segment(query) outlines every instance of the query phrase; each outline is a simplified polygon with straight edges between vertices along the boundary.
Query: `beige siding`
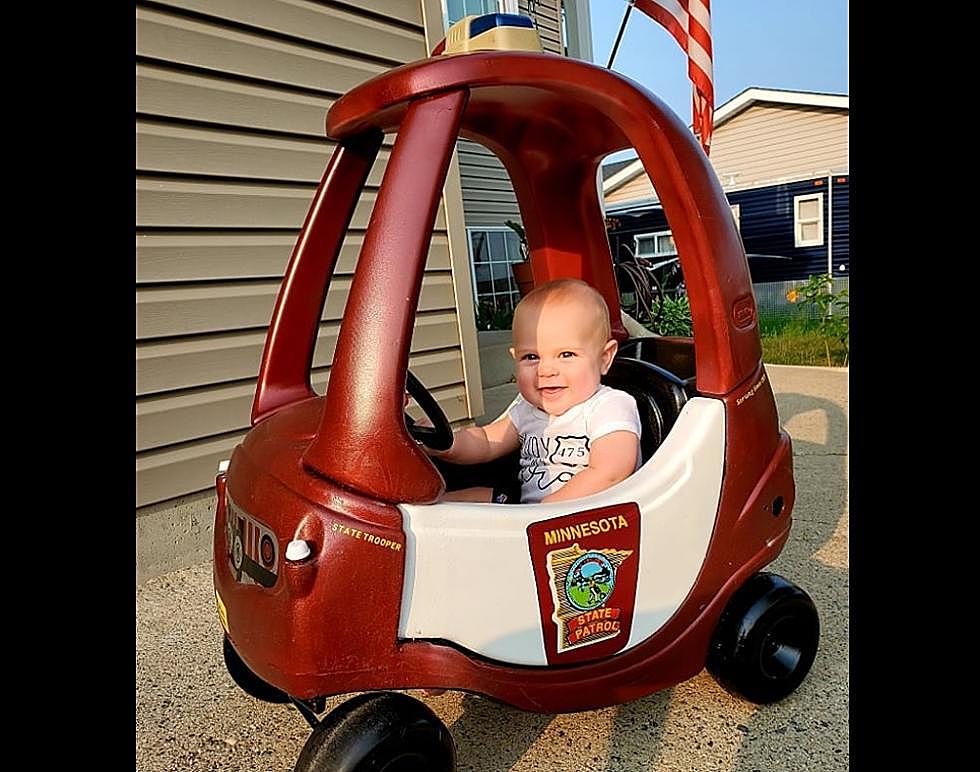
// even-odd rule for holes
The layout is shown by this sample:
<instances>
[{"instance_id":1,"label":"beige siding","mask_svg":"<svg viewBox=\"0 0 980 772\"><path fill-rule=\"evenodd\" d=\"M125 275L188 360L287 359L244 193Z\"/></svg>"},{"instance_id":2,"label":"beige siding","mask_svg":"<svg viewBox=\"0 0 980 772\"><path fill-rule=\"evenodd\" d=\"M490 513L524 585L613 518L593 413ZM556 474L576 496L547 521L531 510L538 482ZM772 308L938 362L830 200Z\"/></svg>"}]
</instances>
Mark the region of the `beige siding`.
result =
<instances>
[{"instance_id":1,"label":"beige siding","mask_svg":"<svg viewBox=\"0 0 980 772\"><path fill-rule=\"evenodd\" d=\"M786 179L800 178L848 169L848 113L828 108L762 104L751 107L719 127L712 142L711 161L726 189L754 187Z\"/></svg>"},{"instance_id":2,"label":"beige siding","mask_svg":"<svg viewBox=\"0 0 980 772\"><path fill-rule=\"evenodd\" d=\"M651 182L645 171L642 171L631 180L605 196L605 204L618 203L616 202L647 199L653 197L655 193Z\"/></svg>"},{"instance_id":3,"label":"beige siding","mask_svg":"<svg viewBox=\"0 0 980 772\"><path fill-rule=\"evenodd\" d=\"M279 284L314 192L334 146L324 138L325 114L336 98L355 85L391 67L426 55L420 0L313 2L305 0L176 0L137 6L136 351L137 399L137 507L210 488L218 461L228 456L247 428L256 374ZM474 415L460 344L461 328L472 315L456 313L457 288L445 208L440 206L413 341L410 367L434 392L451 421ZM391 142L386 141L353 219L326 303L314 357L313 384L321 392L326 382L345 300Z\"/></svg>"},{"instance_id":4,"label":"beige siding","mask_svg":"<svg viewBox=\"0 0 980 772\"><path fill-rule=\"evenodd\" d=\"M325 116L334 99L325 96L302 92L289 92L273 87L234 80L213 72L203 73L183 72L164 65L138 63L136 69L136 105L139 114L165 116L170 120L187 120L252 130L274 131L282 134L305 135L324 142Z\"/></svg>"},{"instance_id":5,"label":"beige siding","mask_svg":"<svg viewBox=\"0 0 980 772\"><path fill-rule=\"evenodd\" d=\"M138 283L218 280L279 277L283 275L296 238L295 233L268 231L225 233L221 232L184 230L180 232L139 234L136 241ZM430 271L447 271L451 268L448 240L445 234L437 233L432 240L427 266ZM337 274L352 274L364 237L359 233L348 236L338 258Z\"/></svg>"},{"instance_id":6,"label":"beige siding","mask_svg":"<svg viewBox=\"0 0 980 772\"><path fill-rule=\"evenodd\" d=\"M159 172L286 181L297 181L318 184L326 163L336 144L313 138L257 136L253 133L214 128L184 127L170 123L143 119L137 123L137 165L146 172ZM377 187L390 152L384 148L379 154L380 164L375 164L367 184Z\"/></svg>"},{"instance_id":7,"label":"beige siding","mask_svg":"<svg viewBox=\"0 0 980 772\"><path fill-rule=\"evenodd\" d=\"M829 108L756 103L718 127L713 135L710 160L725 190L736 190L848 170L848 141L849 119L847 111ZM641 173L605 196L606 204L654 198L656 194L646 172Z\"/></svg>"},{"instance_id":8,"label":"beige siding","mask_svg":"<svg viewBox=\"0 0 980 772\"><path fill-rule=\"evenodd\" d=\"M520 0L519 5L521 12L532 16L535 20L543 48L554 53L564 54L564 47L561 35L561 21L560 0L540 0L534 3L534 12L529 14L528 3L524 0Z\"/></svg>"},{"instance_id":9,"label":"beige siding","mask_svg":"<svg viewBox=\"0 0 980 772\"><path fill-rule=\"evenodd\" d=\"M137 346L137 396L147 396L182 389L255 377L264 346L265 332L264 328L259 331L229 332L218 334L170 338L142 343ZM458 346L458 335L454 330L455 310L434 314L419 314L414 331L412 348L415 352ZM314 367L327 366L331 362L339 328L339 321L320 324L313 363Z\"/></svg>"},{"instance_id":10,"label":"beige siding","mask_svg":"<svg viewBox=\"0 0 980 772\"><path fill-rule=\"evenodd\" d=\"M138 403L136 414L138 439L137 450L174 445L188 440L205 438L239 429L248 425L255 382L248 381L225 385L211 386L145 398ZM457 380L461 378L458 359L451 350L416 354L411 359L412 370L432 391L438 400L443 391L445 402L442 406L450 420L458 420L464 416L463 386ZM328 379L328 368L315 368L312 374L314 386L322 393Z\"/></svg>"}]
</instances>

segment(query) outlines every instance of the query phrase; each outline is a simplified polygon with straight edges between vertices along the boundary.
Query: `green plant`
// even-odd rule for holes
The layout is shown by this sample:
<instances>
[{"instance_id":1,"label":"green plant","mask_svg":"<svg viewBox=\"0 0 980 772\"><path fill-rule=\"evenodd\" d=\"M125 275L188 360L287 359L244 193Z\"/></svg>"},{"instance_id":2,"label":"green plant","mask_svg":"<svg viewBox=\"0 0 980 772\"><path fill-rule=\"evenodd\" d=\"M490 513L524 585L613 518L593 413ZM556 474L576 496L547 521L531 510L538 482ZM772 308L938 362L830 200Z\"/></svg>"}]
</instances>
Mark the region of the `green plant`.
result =
<instances>
[{"instance_id":1,"label":"green plant","mask_svg":"<svg viewBox=\"0 0 980 772\"><path fill-rule=\"evenodd\" d=\"M816 323L799 320L792 320L778 329L761 335L763 354L763 361L768 364L801 365L809 366L826 365L828 348L832 366L844 366L847 352L839 341L831 341L816 327Z\"/></svg>"},{"instance_id":2,"label":"green plant","mask_svg":"<svg viewBox=\"0 0 980 772\"><path fill-rule=\"evenodd\" d=\"M688 337L692 336L692 322L690 305L687 296L673 298L668 295L663 297L663 307L659 318L656 323L648 327L655 333L666 336L679 336Z\"/></svg>"},{"instance_id":3,"label":"green plant","mask_svg":"<svg viewBox=\"0 0 980 772\"><path fill-rule=\"evenodd\" d=\"M816 308L819 314L818 329L824 337L827 365L831 366L830 340L843 345L845 351L844 364L847 364L849 349L849 299L847 289L834 293L830 274L810 275L808 281L800 287L789 291L786 296L788 302L799 304L801 309Z\"/></svg>"},{"instance_id":4,"label":"green plant","mask_svg":"<svg viewBox=\"0 0 980 772\"><path fill-rule=\"evenodd\" d=\"M511 330L514 310L508 306L499 306L486 301L482 301L477 304L475 310L477 330Z\"/></svg>"}]
</instances>

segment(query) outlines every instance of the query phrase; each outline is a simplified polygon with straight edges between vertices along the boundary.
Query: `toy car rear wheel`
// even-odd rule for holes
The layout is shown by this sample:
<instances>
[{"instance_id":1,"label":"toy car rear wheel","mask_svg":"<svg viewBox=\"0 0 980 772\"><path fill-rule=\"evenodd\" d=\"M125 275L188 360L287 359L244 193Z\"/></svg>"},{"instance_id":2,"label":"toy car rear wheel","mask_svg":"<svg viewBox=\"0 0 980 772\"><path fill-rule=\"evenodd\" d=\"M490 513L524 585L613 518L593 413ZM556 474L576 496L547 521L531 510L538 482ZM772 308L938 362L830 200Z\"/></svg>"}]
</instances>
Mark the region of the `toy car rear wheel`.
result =
<instances>
[{"instance_id":1,"label":"toy car rear wheel","mask_svg":"<svg viewBox=\"0 0 980 772\"><path fill-rule=\"evenodd\" d=\"M223 642L223 654L226 667L233 680L241 689L254 698L266 702L280 704L290 702L289 697L283 692L260 678L252 672L240 657L226 635Z\"/></svg>"},{"instance_id":2,"label":"toy car rear wheel","mask_svg":"<svg viewBox=\"0 0 980 772\"><path fill-rule=\"evenodd\" d=\"M706 664L709 673L729 692L758 704L777 702L791 694L803 681L814 661L819 639L819 618L814 604L805 591L778 575L761 571L748 581L730 599L714 632Z\"/></svg>"},{"instance_id":3,"label":"toy car rear wheel","mask_svg":"<svg viewBox=\"0 0 980 772\"><path fill-rule=\"evenodd\" d=\"M393 692L363 693L343 703L331 712L314 728L297 761L295 772L404 772L454 772L456 765L455 745L447 728L427 705L405 694Z\"/></svg>"}]
</instances>

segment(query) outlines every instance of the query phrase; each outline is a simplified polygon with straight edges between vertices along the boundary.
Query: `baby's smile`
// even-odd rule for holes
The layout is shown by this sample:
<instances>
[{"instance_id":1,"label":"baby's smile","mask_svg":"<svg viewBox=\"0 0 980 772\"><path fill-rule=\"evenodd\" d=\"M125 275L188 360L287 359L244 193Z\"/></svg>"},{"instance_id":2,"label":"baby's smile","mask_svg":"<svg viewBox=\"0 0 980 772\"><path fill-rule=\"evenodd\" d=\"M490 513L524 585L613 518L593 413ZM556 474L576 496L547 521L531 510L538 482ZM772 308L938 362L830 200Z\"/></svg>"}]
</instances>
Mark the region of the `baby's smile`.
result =
<instances>
[{"instance_id":1,"label":"baby's smile","mask_svg":"<svg viewBox=\"0 0 980 772\"><path fill-rule=\"evenodd\" d=\"M557 385L550 385L548 386L543 386L538 389L540 393L544 396L554 396L560 393L563 389L567 388L565 386Z\"/></svg>"}]
</instances>

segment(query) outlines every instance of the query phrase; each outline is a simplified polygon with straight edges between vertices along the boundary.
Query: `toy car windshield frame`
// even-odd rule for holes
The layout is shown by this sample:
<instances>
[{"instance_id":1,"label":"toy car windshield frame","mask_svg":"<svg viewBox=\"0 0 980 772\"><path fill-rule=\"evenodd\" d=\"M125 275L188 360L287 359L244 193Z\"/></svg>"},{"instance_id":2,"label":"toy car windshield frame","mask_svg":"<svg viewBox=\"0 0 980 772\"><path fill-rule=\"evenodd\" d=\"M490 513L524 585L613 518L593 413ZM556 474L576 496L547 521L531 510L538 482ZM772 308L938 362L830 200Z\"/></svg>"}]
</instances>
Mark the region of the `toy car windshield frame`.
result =
<instances>
[{"instance_id":1,"label":"toy car windshield frame","mask_svg":"<svg viewBox=\"0 0 980 772\"><path fill-rule=\"evenodd\" d=\"M597 167L608 154L634 147L656 189L673 233L687 287L693 324L698 392L712 397L728 394L754 373L762 360L756 313L744 248L717 178L689 129L656 97L624 76L563 57L525 52L491 52L431 58L393 69L348 92L328 111L327 135L340 142L324 174L293 253L270 326L252 410L252 425L288 404L316 396L309 382L316 332L330 278L355 206L385 133L398 132L365 236L337 343L319 431L303 455L303 465L331 480L386 502L427 503L442 495L443 479L406 430L403 414L403 392L414 321L433 224L457 137L484 144L499 157L510 175L524 223L535 284L559 277L580 277L598 289L609 306L614 337L626 340L597 184Z\"/></svg>"}]
</instances>

